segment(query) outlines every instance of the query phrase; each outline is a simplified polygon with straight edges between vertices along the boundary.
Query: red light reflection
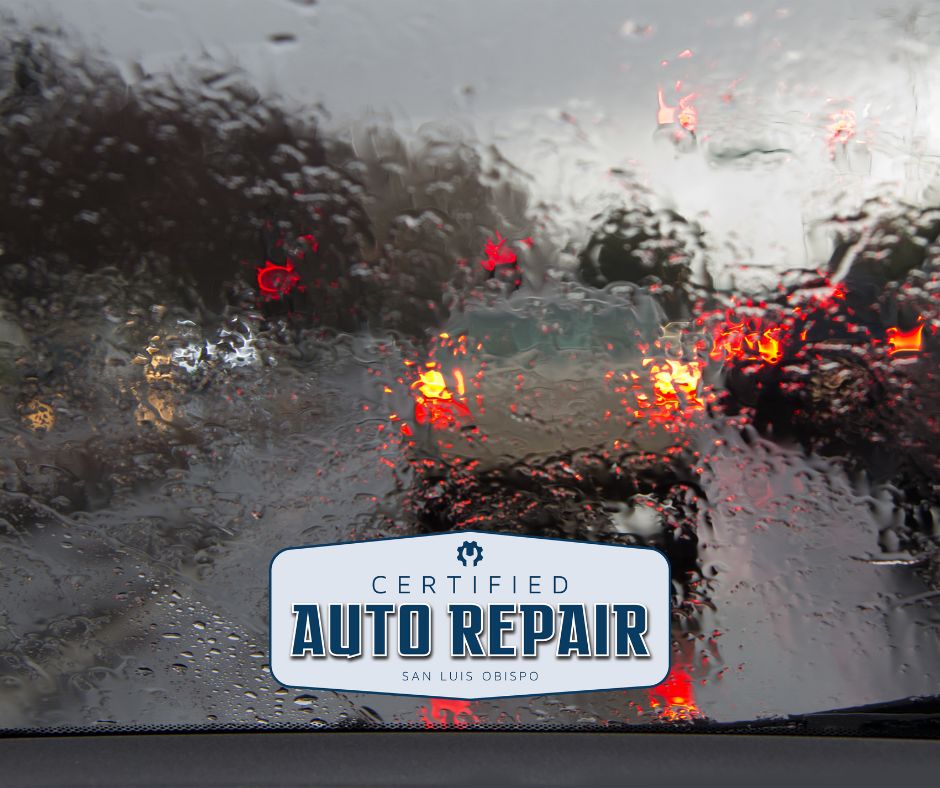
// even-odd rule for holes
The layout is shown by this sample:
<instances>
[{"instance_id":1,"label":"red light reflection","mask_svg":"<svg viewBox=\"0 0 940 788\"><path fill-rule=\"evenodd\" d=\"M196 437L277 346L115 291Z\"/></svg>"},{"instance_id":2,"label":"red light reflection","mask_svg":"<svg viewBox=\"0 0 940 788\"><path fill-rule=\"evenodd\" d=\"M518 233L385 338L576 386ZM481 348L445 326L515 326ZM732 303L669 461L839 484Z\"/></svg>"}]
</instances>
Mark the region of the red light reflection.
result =
<instances>
[{"instance_id":1,"label":"red light reflection","mask_svg":"<svg viewBox=\"0 0 940 788\"><path fill-rule=\"evenodd\" d=\"M283 296L289 294L300 282L300 276L296 273L292 261L288 260L284 266L278 266L267 260L265 266L257 269L257 281L260 292L269 300L278 300Z\"/></svg>"},{"instance_id":2,"label":"red light reflection","mask_svg":"<svg viewBox=\"0 0 940 788\"><path fill-rule=\"evenodd\" d=\"M717 327L709 356L715 361L762 361L769 364L777 364L783 357L783 329L776 326L764 327L761 320L758 318L727 323Z\"/></svg>"},{"instance_id":3,"label":"red light reflection","mask_svg":"<svg viewBox=\"0 0 940 788\"><path fill-rule=\"evenodd\" d=\"M469 701L448 699L430 698L430 705L421 707L420 712L421 718L426 728L464 728L479 722L479 717L473 712Z\"/></svg>"},{"instance_id":4,"label":"red light reflection","mask_svg":"<svg viewBox=\"0 0 940 788\"><path fill-rule=\"evenodd\" d=\"M479 261L483 268L489 272L493 272L497 265L514 265L517 261L517 256L512 250L506 247L507 241L497 231L495 239L488 240L485 246L485 251L486 259ZM531 242L531 238L526 240Z\"/></svg>"},{"instance_id":5,"label":"red light reflection","mask_svg":"<svg viewBox=\"0 0 940 788\"><path fill-rule=\"evenodd\" d=\"M690 721L701 715L701 711L695 702L693 682L688 672L683 666L673 664L665 681L647 691L650 707L655 710L663 721L675 722Z\"/></svg>"}]
</instances>

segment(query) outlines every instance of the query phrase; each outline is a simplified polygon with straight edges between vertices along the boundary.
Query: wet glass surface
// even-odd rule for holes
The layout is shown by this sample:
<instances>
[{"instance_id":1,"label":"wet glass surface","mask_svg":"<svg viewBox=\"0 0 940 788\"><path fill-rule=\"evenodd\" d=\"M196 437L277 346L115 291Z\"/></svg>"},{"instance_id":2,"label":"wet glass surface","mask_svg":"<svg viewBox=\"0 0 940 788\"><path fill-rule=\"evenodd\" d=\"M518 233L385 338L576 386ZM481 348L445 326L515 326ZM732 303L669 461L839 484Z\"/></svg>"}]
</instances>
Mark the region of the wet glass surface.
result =
<instances>
[{"instance_id":1,"label":"wet glass surface","mask_svg":"<svg viewBox=\"0 0 940 788\"><path fill-rule=\"evenodd\" d=\"M658 3L623 3L216 2L79 0L41 3L4 0L0 4L0 431L0 728L246 725L563 726L756 720L936 693L940 674L940 390L937 379L940 271L939 15L914 3L712 3L673 9ZM461 527L660 547L674 568L673 671L656 689L473 702L287 690L273 681L266 666L268 561L281 547L437 532Z\"/></svg>"}]
</instances>

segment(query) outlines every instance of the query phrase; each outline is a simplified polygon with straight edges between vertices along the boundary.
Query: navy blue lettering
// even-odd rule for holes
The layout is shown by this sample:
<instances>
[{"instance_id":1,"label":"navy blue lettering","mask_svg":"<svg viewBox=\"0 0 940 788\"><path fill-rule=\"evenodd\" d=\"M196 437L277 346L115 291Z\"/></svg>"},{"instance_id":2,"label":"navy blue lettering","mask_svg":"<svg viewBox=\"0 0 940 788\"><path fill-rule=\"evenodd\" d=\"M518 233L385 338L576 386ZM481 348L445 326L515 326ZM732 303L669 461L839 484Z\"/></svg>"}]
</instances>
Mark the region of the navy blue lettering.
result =
<instances>
[{"instance_id":1,"label":"navy blue lettering","mask_svg":"<svg viewBox=\"0 0 940 788\"><path fill-rule=\"evenodd\" d=\"M423 604L417 605L402 605L399 610L399 654L404 657L425 657L431 654L431 609L429 605ZM414 638L415 628L412 623L417 620L417 639Z\"/></svg>"},{"instance_id":2,"label":"navy blue lettering","mask_svg":"<svg viewBox=\"0 0 940 788\"><path fill-rule=\"evenodd\" d=\"M537 657L537 644L551 640L554 635L554 609L548 605L532 604L521 604L523 640L523 657Z\"/></svg>"},{"instance_id":3,"label":"navy blue lettering","mask_svg":"<svg viewBox=\"0 0 940 788\"><path fill-rule=\"evenodd\" d=\"M515 656L517 649L513 646L505 646L502 642L503 632L512 631L513 627L513 620L503 620L503 614L516 612L516 606L511 604L494 604L489 606L489 655L495 657L508 657Z\"/></svg>"},{"instance_id":4,"label":"navy blue lettering","mask_svg":"<svg viewBox=\"0 0 940 788\"><path fill-rule=\"evenodd\" d=\"M557 651L557 655L561 657L580 656L590 656L590 646L585 611L583 605L560 605L559 610L561 617L559 628L560 633Z\"/></svg>"},{"instance_id":5,"label":"navy blue lettering","mask_svg":"<svg viewBox=\"0 0 940 788\"><path fill-rule=\"evenodd\" d=\"M295 604L292 611L297 616L291 653L291 657L303 657L308 651L314 656L325 656L318 604Z\"/></svg>"},{"instance_id":6,"label":"navy blue lettering","mask_svg":"<svg viewBox=\"0 0 940 788\"><path fill-rule=\"evenodd\" d=\"M620 604L613 607L615 615L615 632L616 656L630 656L631 652L639 657L649 657L650 653L643 637L647 629L647 613L646 608L640 605L626 605Z\"/></svg>"},{"instance_id":7,"label":"navy blue lettering","mask_svg":"<svg viewBox=\"0 0 940 788\"><path fill-rule=\"evenodd\" d=\"M482 607L475 605L451 604L447 607L452 620L451 636L451 656L458 657L469 655L475 657L484 656L485 652L480 640L484 624Z\"/></svg>"},{"instance_id":8,"label":"navy blue lettering","mask_svg":"<svg viewBox=\"0 0 940 788\"><path fill-rule=\"evenodd\" d=\"M361 612L362 605L356 604L348 606L346 618L346 635L344 644L343 610L345 606L338 604L331 604L329 611L329 649L331 654L335 656L344 656L350 659L361 655L361 631L362 627Z\"/></svg>"}]
</instances>

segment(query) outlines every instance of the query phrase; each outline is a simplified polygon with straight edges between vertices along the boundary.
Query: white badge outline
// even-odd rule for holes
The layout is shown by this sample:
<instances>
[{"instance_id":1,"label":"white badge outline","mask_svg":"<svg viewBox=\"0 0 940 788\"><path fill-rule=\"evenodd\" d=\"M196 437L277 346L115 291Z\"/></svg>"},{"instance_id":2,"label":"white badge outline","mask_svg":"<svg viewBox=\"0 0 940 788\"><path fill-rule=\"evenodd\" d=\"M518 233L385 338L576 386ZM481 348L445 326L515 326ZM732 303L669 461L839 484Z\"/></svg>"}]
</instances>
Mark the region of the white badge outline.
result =
<instances>
[{"instance_id":1,"label":"white badge outline","mask_svg":"<svg viewBox=\"0 0 940 788\"><path fill-rule=\"evenodd\" d=\"M671 673L673 664L671 628L672 624L672 566L667 555L660 549L644 545L627 545L552 537L466 529L433 533L423 533L381 538L302 545L293 545L278 550L271 559L268 570L268 654L269 672L274 681L286 689L426 699L484 701L517 698L552 697L583 694L639 690L657 687L666 681ZM443 536L466 536L473 535L487 537L510 537L520 539L545 541L602 548L616 548L634 551L640 550L652 552L662 558L667 568L666 597L666 608L669 613L668 626L670 630L666 662L666 671L660 680L652 684L634 685L621 685L610 687L592 687L588 689L532 692L486 696L451 696L435 693L428 694L393 692L356 688L342 688L282 683L273 671L273 596L272 591L274 562L282 554L290 551L329 547L350 547L358 545L392 542L414 539L432 539Z\"/></svg>"}]
</instances>

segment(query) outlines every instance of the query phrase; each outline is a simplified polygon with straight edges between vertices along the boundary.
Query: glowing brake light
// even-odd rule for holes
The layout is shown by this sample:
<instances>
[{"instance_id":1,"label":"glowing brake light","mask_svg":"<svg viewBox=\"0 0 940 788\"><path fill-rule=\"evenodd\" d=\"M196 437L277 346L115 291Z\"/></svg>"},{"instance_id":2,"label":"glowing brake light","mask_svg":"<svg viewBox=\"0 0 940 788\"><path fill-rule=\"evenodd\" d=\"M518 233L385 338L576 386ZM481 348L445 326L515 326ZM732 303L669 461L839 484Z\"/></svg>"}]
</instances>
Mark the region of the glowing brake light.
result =
<instances>
[{"instance_id":1,"label":"glowing brake light","mask_svg":"<svg viewBox=\"0 0 940 788\"><path fill-rule=\"evenodd\" d=\"M462 399L464 394L464 381L462 373L455 371L454 376L456 384L457 398L453 394L440 370L432 367L419 374L419 378L411 385L415 392L415 421L421 425L429 424L436 429L447 429L471 417L471 411Z\"/></svg>"},{"instance_id":2,"label":"glowing brake light","mask_svg":"<svg viewBox=\"0 0 940 788\"><path fill-rule=\"evenodd\" d=\"M699 396L702 371L700 362L693 361L686 363L670 359L666 359L659 363L649 357L643 360L643 366L649 366L651 381L653 385L655 406L668 411L675 410L700 410L705 407Z\"/></svg>"},{"instance_id":3,"label":"glowing brake light","mask_svg":"<svg viewBox=\"0 0 940 788\"><path fill-rule=\"evenodd\" d=\"M887 340L890 346L889 352L892 355L903 352L916 352L921 350L924 324L922 323L908 331L903 331L896 327L891 327L887 329Z\"/></svg>"},{"instance_id":4,"label":"glowing brake light","mask_svg":"<svg viewBox=\"0 0 940 788\"><path fill-rule=\"evenodd\" d=\"M419 379L414 385L418 390L422 396L432 399L445 399L450 400L452 396L448 390L443 376L440 371L433 369L420 374Z\"/></svg>"}]
</instances>

